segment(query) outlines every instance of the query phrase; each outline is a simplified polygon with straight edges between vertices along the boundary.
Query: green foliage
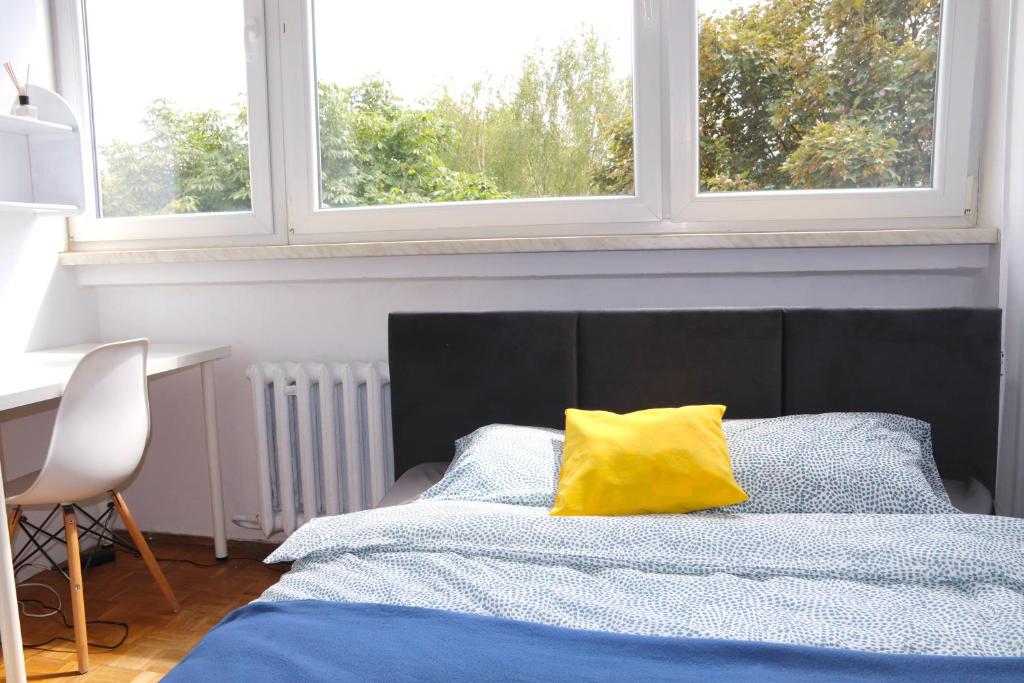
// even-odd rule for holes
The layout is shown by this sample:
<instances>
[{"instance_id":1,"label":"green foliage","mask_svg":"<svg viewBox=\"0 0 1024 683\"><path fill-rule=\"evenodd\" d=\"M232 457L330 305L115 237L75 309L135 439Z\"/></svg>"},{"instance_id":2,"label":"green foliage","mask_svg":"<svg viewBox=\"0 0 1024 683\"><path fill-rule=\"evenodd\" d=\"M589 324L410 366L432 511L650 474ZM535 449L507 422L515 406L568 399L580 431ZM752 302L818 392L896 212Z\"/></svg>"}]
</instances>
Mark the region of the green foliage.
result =
<instances>
[{"instance_id":1,"label":"green foliage","mask_svg":"<svg viewBox=\"0 0 1024 683\"><path fill-rule=\"evenodd\" d=\"M699 45L700 83L700 171L702 191L834 188L838 187L918 187L930 185L936 64L940 14L939 0L770 0L720 16L701 16Z\"/></svg>"},{"instance_id":2,"label":"green foliage","mask_svg":"<svg viewBox=\"0 0 1024 683\"><path fill-rule=\"evenodd\" d=\"M632 192L631 81L614 78L608 48L590 31L547 54L528 56L509 95L482 81L456 97L446 91L418 106L401 101L384 81L375 78L350 87L318 83L321 166L321 203L331 207L532 197L569 196ZM249 208L249 176L244 109L231 116L214 111L192 113L177 111L165 100L154 103L145 121L149 139L139 144L116 142L99 150L106 166L101 178L105 216L237 210ZM606 168L616 158L623 169Z\"/></svg>"},{"instance_id":3,"label":"green foliage","mask_svg":"<svg viewBox=\"0 0 1024 683\"><path fill-rule=\"evenodd\" d=\"M935 79L940 13L939 0L765 0L723 15L701 15L699 39L700 187L705 191L928 186L931 182ZM371 79L354 86L318 83L322 201L328 207L511 198L633 194L634 164L631 79L615 79L608 47L590 30L550 51L527 56L510 85L480 81L463 93L442 92L424 103L404 103L383 80ZM103 215L116 216L244 210L250 207L246 111L240 106L231 115L217 111L183 112L158 99L144 118L149 138L140 144L117 142L101 148Z\"/></svg>"},{"instance_id":4,"label":"green foliage","mask_svg":"<svg viewBox=\"0 0 1024 683\"><path fill-rule=\"evenodd\" d=\"M342 88L334 84L319 83L322 202L325 206L342 206L494 199L508 196L498 190L494 182L483 174L456 170L446 164L444 157L459 141L459 132L451 122L432 110L406 108L383 81L371 80L354 87Z\"/></svg>"},{"instance_id":5,"label":"green foliage","mask_svg":"<svg viewBox=\"0 0 1024 683\"><path fill-rule=\"evenodd\" d=\"M800 143L779 170L789 176L793 185L800 187L844 188L869 186L880 187L899 184L900 178L895 169L900 161L899 141L868 121L844 117L832 123L819 122L801 139Z\"/></svg>"},{"instance_id":6,"label":"green foliage","mask_svg":"<svg viewBox=\"0 0 1024 683\"><path fill-rule=\"evenodd\" d=\"M591 173L592 182L599 194L618 194L629 195L634 193L633 117L628 114L608 128L604 136L607 141L607 151L604 157Z\"/></svg>"},{"instance_id":7,"label":"green foliage","mask_svg":"<svg viewBox=\"0 0 1024 683\"><path fill-rule=\"evenodd\" d=\"M106 163L101 174L103 216L110 217L205 212L241 211L250 209L250 182L246 120L248 112L240 105L232 117L213 109L200 112L181 112L166 100L159 99L149 108L144 122L149 135L145 142L138 144L115 142L102 148L99 153Z\"/></svg>"},{"instance_id":8,"label":"green foliage","mask_svg":"<svg viewBox=\"0 0 1024 683\"><path fill-rule=\"evenodd\" d=\"M516 197L583 196L608 193L608 189L595 183L592 175L605 164L616 134L621 138L623 130L614 131L614 124L632 114L632 81L615 77L608 48L592 30L587 30L577 39L568 40L552 52L526 56L514 87L508 95L484 82L477 82L467 93L456 97L444 91L432 107L440 116L452 122L462 134L458 144L445 157L451 167L483 174L494 179L498 187ZM632 158L623 172L632 178ZM632 192L632 185L620 183L620 191Z\"/></svg>"}]
</instances>

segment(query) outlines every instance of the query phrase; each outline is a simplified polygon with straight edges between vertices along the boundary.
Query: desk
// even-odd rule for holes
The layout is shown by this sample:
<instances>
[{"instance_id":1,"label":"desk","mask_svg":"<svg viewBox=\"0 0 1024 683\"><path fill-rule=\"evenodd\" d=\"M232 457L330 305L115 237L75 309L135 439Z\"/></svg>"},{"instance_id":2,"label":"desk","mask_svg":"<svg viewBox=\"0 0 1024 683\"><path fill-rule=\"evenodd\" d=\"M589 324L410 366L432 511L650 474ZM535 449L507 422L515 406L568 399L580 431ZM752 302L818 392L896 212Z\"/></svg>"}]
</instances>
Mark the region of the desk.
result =
<instances>
[{"instance_id":1,"label":"desk","mask_svg":"<svg viewBox=\"0 0 1024 683\"><path fill-rule=\"evenodd\" d=\"M219 560L227 557L226 528L223 504L216 415L213 361L230 356L231 347L188 344L150 344L146 371L150 377L198 365L201 371L205 425L205 433L211 494L215 554ZM87 343L0 358L0 412L61 397L65 386L80 358L99 343ZM25 681L25 671L10 540L6 523L0 523L0 637L2 641L5 672L8 681ZM3 477L0 471L0 500L4 500Z\"/></svg>"}]
</instances>

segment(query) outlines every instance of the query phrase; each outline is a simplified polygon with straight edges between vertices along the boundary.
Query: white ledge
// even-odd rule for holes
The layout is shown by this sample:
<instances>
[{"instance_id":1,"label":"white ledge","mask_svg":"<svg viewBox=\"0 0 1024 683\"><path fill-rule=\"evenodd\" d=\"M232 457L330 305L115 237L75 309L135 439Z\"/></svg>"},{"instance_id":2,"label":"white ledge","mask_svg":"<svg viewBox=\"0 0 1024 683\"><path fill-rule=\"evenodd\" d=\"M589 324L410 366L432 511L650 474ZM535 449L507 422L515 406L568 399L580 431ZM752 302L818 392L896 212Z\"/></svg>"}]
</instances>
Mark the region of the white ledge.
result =
<instances>
[{"instance_id":1,"label":"white ledge","mask_svg":"<svg viewBox=\"0 0 1024 683\"><path fill-rule=\"evenodd\" d=\"M268 246L244 246L177 249L70 252L60 254L60 264L71 266L214 262L397 256L608 251L640 251L722 249L963 245L994 244L1000 239L998 229L981 227L890 230L717 233L638 234L560 237L496 238L348 243Z\"/></svg>"}]
</instances>

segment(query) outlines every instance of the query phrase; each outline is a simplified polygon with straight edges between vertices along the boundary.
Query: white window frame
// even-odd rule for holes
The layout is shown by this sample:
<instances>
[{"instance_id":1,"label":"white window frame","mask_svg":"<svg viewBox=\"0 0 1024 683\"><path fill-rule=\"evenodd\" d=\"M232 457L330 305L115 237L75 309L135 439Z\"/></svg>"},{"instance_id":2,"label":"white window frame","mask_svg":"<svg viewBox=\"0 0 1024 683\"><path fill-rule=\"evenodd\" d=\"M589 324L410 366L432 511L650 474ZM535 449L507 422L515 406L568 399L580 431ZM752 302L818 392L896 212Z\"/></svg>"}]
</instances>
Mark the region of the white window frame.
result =
<instances>
[{"instance_id":1,"label":"white window frame","mask_svg":"<svg viewBox=\"0 0 1024 683\"><path fill-rule=\"evenodd\" d=\"M667 41L669 85L670 215L673 221L690 224L713 223L720 229L748 230L764 221L830 221L813 225L800 225L800 230L860 228L854 221L838 226L835 221L890 219L898 227L907 227L897 219L935 219L957 218L944 224L960 227L972 224L975 187L972 146L977 136L973 134L974 90L981 4L975 0L943 0L937 72L935 139L932 188L852 189L699 193L698 24L696 1L668 2L667 32L677 39Z\"/></svg>"},{"instance_id":2,"label":"white window frame","mask_svg":"<svg viewBox=\"0 0 1024 683\"><path fill-rule=\"evenodd\" d=\"M96 196L82 5L83 0L52 0L59 89L81 116L87 182L85 215L69 221L72 251L249 245L449 239L686 233L862 231L973 227L979 140L976 82L980 21L983 3L972 0L943 0L942 33L938 67L933 188L912 189L856 189L715 193L698 193L697 24L696 0L634 0L634 155L635 196L493 200L323 209L320 205L311 0L244 0L248 74L250 163L252 178L252 212L96 219Z\"/></svg>"},{"instance_id":3,"label":"white window frame","mask_svg":"<svg viewBox=\"0 0 1024 683\"><path fill-rule=\"evenodd\" d=\"M366 240L425 239L443 237L495 237L537 234L578 234L582 231L623 231L626 223L632 231L662 218L662 176L660 3L653 0L634 0L634 148L635 192L633 196L583 197L472 201L321 209L319 174L312 0L281 0L281 19L287 27L282 44L282 71L300 76L283 80L289 242L295 243Z\"/></svg>"},{"instance_id":4,"label":"white window frame","mask_svg":"<svg viewBox=\"0 0 1024 683\"><path fill-rule=\"evenodd\" d=\"M245 211L106 218L99 217L100 194L95 166L95 148L89 80L84 0L55 0L53 17L58 49L58 77L61 90L79 114L86 165L86 204L83 216L70 221L69 238L76 243L99 243L100 248L110 248L112 241L125 248L166 248L171 241L176 247L206 244L256 244L276 242L274 223L269 130L268 77L264 9L263 0L244 0L244 25L236 28L244 33L247 67L248 128L251 187L251 211Z\"/></svg>"}]
</instances>

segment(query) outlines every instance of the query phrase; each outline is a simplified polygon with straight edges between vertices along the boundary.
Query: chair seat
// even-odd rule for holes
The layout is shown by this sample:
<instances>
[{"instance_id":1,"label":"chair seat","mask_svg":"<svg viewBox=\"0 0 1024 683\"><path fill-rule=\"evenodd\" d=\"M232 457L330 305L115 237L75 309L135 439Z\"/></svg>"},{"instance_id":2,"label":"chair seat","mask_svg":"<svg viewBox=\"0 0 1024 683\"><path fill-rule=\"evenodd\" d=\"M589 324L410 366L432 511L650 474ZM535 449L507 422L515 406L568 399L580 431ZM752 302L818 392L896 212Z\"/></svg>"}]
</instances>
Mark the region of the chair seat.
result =
<instances>
[{"instance_id":1,"label":"chair seat","mask_svg":"<svg viewBox=\"0 0 1024 683\"><path fill-rule=\"evenodd\" d=\"M27 504L17 499L28 490L38 477L40 470L36 470L29 473L11 480L4 482L4 489L6 496L6 505L12 505Z\"/></svg>"},{"instance_id":2,"label":"chair seat","mask_svg":"<svg viewBox=\"0 0 1024 683\"><path fill-rule=\"evenodd\" d=\"M48 491L46 486L33 488L37 481L41 470L37 470L3 483L6 496L5 506L59 505L74 503L82 504L97 502L108 495L111 491L116 490L121 482L111 486L109 480L102 481L99 485L91 482L78 487L77 495L73 495L67 499L60 499L54 496L52 490Z\"/></svg>"}]
</instances>

